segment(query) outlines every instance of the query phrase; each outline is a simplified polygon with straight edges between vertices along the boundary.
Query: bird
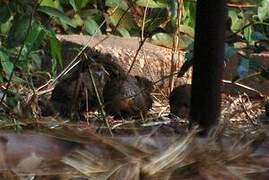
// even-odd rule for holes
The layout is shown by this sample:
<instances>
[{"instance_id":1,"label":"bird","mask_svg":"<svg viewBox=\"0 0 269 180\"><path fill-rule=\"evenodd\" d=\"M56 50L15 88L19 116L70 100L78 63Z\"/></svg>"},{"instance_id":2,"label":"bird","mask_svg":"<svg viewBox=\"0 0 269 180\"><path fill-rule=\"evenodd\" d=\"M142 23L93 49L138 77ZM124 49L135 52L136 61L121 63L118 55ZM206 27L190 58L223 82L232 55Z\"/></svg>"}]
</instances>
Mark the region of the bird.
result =
<instances>
[{"instance_id":1,"label":"bird","mask_svg":"<svg viewBox=\"0 0 269 180\"><path fill-rule=\"evenodd\" d=\"M120 76L112 79L106 83L103 89L103 95L105 108L105 112L109 115L113 116L116 118L137 118L141 115L145 115L149 110L152 106L153 101L150 93L152 92L153 88L153 83L145 77L137 76L126 75L124 76Z\"/></svg>"},{"instance_id":2,"label":"bird","mask_svg":"<svg viewBox=\"0 0 269 180\"><path fill-rule=\"evenodd\" d=\"M191 85L187 84L183 85L181 85L174 88L170 94L169 98L170 112L172 115L177 116L181 118L188 118L189 116L190 109L191 93Z\"/></svg>"},{"instance_id":3,"label":"bird","mask_svg":"<svg viewBox=\"0 0 269 180\"><path fill-rule=\"evenodd\" d=\"M82 112L95 110L99 107L101 102L98 101L97 95L102 98L102 94L103 88L106 82L109 78L109 74L105 69L102 64L94 62L90 63L81 63L80 67L70 73L70 75L64 78L58 82L52 92L51 99L50 99L54 107L59 114L63 117L71 117L72 113L77 114L81 114Z\"/></svg>"},{"instance_id":4,"label":"bird","mask_svg":"<svg viewBox=\"0 0 269 180\"><path fill-rule=\"evenodd\" d=\"M111 79L114 78L121 76L123 76L127 73L126 72L117 62L117 59L112 56L111 54L107 53L100 53L99 51L95 50L89 50L88 53L92 60L97 63L102 65L107 72L108 72L109 76Z\"/></svg>"}]
</instances>

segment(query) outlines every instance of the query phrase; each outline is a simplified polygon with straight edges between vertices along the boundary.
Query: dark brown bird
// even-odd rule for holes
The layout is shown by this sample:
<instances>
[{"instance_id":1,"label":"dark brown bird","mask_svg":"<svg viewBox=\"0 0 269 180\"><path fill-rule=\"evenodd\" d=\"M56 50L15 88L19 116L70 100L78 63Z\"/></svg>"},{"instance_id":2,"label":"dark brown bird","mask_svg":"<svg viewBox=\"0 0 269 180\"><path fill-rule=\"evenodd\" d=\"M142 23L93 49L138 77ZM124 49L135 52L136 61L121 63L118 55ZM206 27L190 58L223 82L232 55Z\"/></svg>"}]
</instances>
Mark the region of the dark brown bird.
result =
<instances>
[{"instance_id":1,"label":"dark brown bird","mask_svg":"<svg viewBox=\"0 0 269 180\"><path fill-rule=\"evenodd\" d=\"M114 116L117 118L140 117L140 113L146 114L151 107L153 102L152 98L150 94L153 88L153 85L151 81L143 77L137 76L121 76L108 81L103 90L103 95L105 106L105 110L107 114Z\"/></svg>"},{"instance_id":2,"label":"dark brown bird","mask_svg":"<svg viewBox=\"0 0 269 180\"><path fill-rule=\"evenodd\" d=\"M79 57L83 60L69 72L66 76L59 80L54 89L52 93L51 99L46 103L40 102L41 114L45 116L55 114L55 112L59 112L61 116L67 117L71 114L87 110L94 110L99 107L99 103L97 99L95 89L93 86L91 75L94 77L97 90L102 100L102 90L104 85L108 79L112 79L126 74L125 70L117 63L117 59L108 53L102 53L92 48L88 47L83 54ZM69 41L62 41L62 53L65 60L64 63L70 63L69 60L74 58L78 53L78 49L82 48L81 44L77 44ZM44 68L51 69L51 65L48 60L43 62L42 60ZM92 75L89 72L89 68L93 72ZM50 104L53 104L52 108L50 110ZM59 71L61 70L58 66L57 69Z\"/></svg>"},{"instance_id":3,"label":"dark brown bird","mask_svg":"<svg viewBox=\"0 0 269 180\"><path fill-rule=\"evenodd\" d=\"M54 108L58 111L61 116L65 117L69 117L73 113L79 113L84 112L87 110L94 110L99 107L99 103L97 97L97 92L102 102L102 94L103 88L106 82L109 78L109 75L105 69L101 64L97 63L92 63L90 64L78 69L73 72L68 76L57 83L52 93L51 98Z\"/></svg>"},{"instance_id":4,"label":"dark brown bird","mask_svg":"<svg viewBox=\"0 0 269 180\"><path fill-rule=\"evenodd\" d=\"M175 88L174 88L169 97L170 110L171 114L177 116L181 118L188 118L189 116L190 109L191 89L191 85L187 84L185 85L179 86Z\"/></svg>"},{"instance_id":5,"label":"dark brown bird","mask_svg":"<svg viewBox=\"0 0 269 180\"><path fill-rule=\"evenodd\" d=\"M83 59L84 62L90 60L90 62L95 62L103 65L103 66L112 78L113 77L118 76L125 73L124 69L117 63L117 58L113 57L111 54L107 53L102 53L99 51L93 48L89 47L87 47L84 52L79 57L79 58ZM80 49L85 48L80 44L78 44L74 42L63 40L61 40L61 52L64 60L63 63L63 67L66 67L71 61L73 59L78 55ZM46 54L50 54L47 50L42 60L42 69L49 71L52 69L52 64L50 60L50 57ZM63 70L61 66L57 66L57 73L61 72ZM43 48L45 49L45 50L50 48L47 47Z\"/></svg>"}]
</instances>

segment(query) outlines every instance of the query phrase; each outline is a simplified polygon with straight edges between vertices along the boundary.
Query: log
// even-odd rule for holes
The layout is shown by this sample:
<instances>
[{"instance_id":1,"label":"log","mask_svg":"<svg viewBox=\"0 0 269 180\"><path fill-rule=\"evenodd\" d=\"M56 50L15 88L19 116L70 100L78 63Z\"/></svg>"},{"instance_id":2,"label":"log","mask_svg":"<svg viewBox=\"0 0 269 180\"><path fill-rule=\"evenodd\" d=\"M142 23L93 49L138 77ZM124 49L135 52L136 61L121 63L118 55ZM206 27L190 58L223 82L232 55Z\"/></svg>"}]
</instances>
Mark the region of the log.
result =
<instances>
[{"instance_id":1,"label":"log","mask_svg":"<svg viewBox=\"0 0 269 180\"><path fill-rule=\"evenodd\" d=\"M130 38L125 38L114 36L110 36L104 41L102 41L106 36L93 37L85 35L57 35L57 37L62 43L62 52L64 63L63 68L58 68L58 73L71 62L73 58L77 55L77 51L70 51L70 43L74 43L83 46L90 42L88 47L96 49L102 53L108 53L117 59L117 61L127 72L139 46L139 39L134 37ZM137 75L144 76L153 81L157 81L170 74L171 58L172 50L167 48L154 45L146 41L142 49L139 54L131 72L132 75ZM224 71L224 80L231 80L236 74L236 70L240 56L236 53L226 64ZM269 81L267 80L254 80L251 78L239 83L252 87L265 95L269 95L268 85ZM222 92L230 94L246 93L253 97L253 96L257 97L259 94L256 93L229 83L224 83ZM191 83L191 68L185 76L176 80L176 85L189 84ZM265 67L269 67L268 54L263 55L258 54L252 55L258 58ZM42 66L48 71L51 71L51 65L47 51L43 63L46 64ZM168 78L167 78L160 81L157 85L162 89L168 88ZM177 65L177 69L178 71L184 62L184 56L182 52Z\"/></svg>"},{"instance_id":2,"label":"log","mask_svg":"<svg viewBox=\"0 0 269 180\"><path fill-rule=\"evenodd\" d=\"M103 41L102 40L107 36L102 36L94 37L83 35L57 35L57 38L62 42L70 42L78 44L84 46L90 41L88 47L96 49L102 53L108 53L117 59L119 64L127 71L128 71L132 63L134 57L139 47L139 38L125 38L113 36L110 36ZM144 76L155 82L161 79L170 74L171 58L172 50L167 48L154 45L146 41L138 55L130 74L135 75ZM63 57L65 65L73 59L77 53L71 55L65 52L65 49L63 45ZM176 81L176 85L183 84L187 82L190 83L190 76L187 75L182 78L180 78ZM161 87L167 87L168 83L168 77L158 84ZM177 69L180 68L184 61L183 55L181 52L181 57L177 64Z\"/></svg>"}]
</instances>

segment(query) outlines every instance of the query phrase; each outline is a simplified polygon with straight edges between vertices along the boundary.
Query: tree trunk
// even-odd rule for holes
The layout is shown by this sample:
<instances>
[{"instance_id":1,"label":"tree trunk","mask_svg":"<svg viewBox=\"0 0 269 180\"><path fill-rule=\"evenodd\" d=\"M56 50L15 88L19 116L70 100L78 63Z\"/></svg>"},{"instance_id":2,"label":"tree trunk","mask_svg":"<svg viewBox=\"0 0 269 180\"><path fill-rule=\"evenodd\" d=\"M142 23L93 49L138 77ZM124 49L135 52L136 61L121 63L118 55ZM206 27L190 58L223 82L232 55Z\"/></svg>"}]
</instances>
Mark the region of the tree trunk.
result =
<instances>
[{"instance_id":1,"label":"tree trunk","mask_svg":"<svg viewBox=\"0 0 269 180\"><path fill-rule=\"evenodd\" d=\"M221 84L224 60L224 42L225 20L226 11L225 0L221 0L217 1L213 0L198 0L197 3L196 22L195 33L194 58L192 82L191 115L191 125L199 124L205 134L206 134L211 127L217 124L220 112L221 96L220 97L221 88Z\"/></svg>"}]
</instances>

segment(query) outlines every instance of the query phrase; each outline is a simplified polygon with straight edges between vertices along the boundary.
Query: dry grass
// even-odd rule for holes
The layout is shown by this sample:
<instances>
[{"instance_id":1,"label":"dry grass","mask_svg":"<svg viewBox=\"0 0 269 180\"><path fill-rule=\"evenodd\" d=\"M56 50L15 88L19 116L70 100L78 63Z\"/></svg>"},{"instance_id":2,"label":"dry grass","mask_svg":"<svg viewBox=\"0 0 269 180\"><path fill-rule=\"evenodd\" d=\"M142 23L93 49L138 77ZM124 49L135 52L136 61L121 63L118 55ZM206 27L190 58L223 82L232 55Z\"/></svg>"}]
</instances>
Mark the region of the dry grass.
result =
<instances>
[{"instance_id":1,"label":"dry grass","mask_svg":"<svg viewBox=\"0 0 269 180\"><path fill-rule=\"evenodd\" d=\"M67 121L58 117L51 117L35 120L24 125L29 128L29 124L34 125L34 131L42 132L42 136L48 136L55 138L61 138L68 142L75 142L80 145L56 160L45 159L37 166L32 169L28 168L29 164L21 170L16 164L7 171L3 171L1 179L15 179L22 177L41 179L57 178L62 179L158 179L253 179L265 179L269 176L268 135L265 126L261 127L256 120L257 116L263 112L259 101L252 101L245 95L241 95L237 97L225 96L222 107L222 115L219 127L214 130L208 138L200 138L196 136L198 129L190 131L186 130L189 121L180 119L172 119L167 116L169 108L166 96L161 93L154 95L154 105L148 117L138 120L126 120L116 121L108 117L114 132L114 137L107 136L108 133L105 127L99 129L98 133L96 133L98 119L96 114L91 114L90 117L91 122L89 126L86 122L73 122ZM179 132L175 129L181 129ZM19 146L17 150L21 151Z\"/></svg>"},{"instance_id":2,"label":"dry grass","mask_svg":"<svg viewBox=\"0 0 269 180\"><path fill-rule=\"evenodd\" d=\"M89 123L83 121L75 122L55 116L46 118L38 116L37 97L26 88L21 86L13 88L18 90L18 94L24 94L21 105L13 109L9 121L1 121L1 129L9 129L21 126L26 130L31 130L31 134L24 134L23 139L21 134L6 135L4 131L0 132L0 166L1 172L0 179L111 179L130 180L147 179L151 180L162 179L168 180L181 179L257 179L269 179L268 132L265 126L261 127L257 122L257 116L262 113L261 101L252 101L247 95L240 95L236 97L225 96L223 100L221 120L218 127L206 138L201 138L197 136L198 129L188 130L188 120L168 117L169 109L167 91L162 91L153 94L154 104L148 116L140 119L115 120L111 117L105 117L114 134L113 138L108 136L109 132L99 114L95 112L87 114ZM68 144L75 144L75 146L64 146L60 140ZM6 143L1 137L8 137ZM13 120L18 118L20 121ZM15 160L10 157L14 156Z\"/></svg>"}]
</instances>

